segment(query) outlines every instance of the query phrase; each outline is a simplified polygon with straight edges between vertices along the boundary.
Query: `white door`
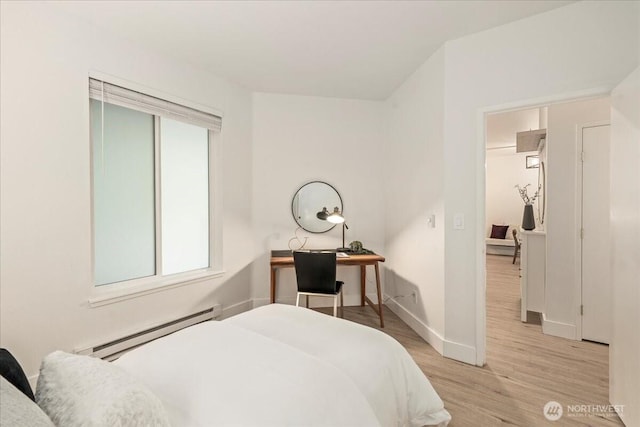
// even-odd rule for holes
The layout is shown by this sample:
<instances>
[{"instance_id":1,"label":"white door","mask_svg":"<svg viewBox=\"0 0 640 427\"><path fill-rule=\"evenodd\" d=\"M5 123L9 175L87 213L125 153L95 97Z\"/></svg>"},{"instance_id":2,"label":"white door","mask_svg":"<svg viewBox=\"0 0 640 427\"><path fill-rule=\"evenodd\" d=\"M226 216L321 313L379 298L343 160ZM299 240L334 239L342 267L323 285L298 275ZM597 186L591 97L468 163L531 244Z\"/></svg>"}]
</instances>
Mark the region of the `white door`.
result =
<instances>
[{"instance_id":1,"label":"white door","mask_svg":"<svg viewBox=\"0 0 640 427\"><path fill-rule=\"evenodd\" d=\"M582 288L582 338L603 343L609 343L611 332L611 294L610 271L610 232L609 169L610 125L582 127L582 147L583 151L582 174Z\"/></svg>"}]
</instances>

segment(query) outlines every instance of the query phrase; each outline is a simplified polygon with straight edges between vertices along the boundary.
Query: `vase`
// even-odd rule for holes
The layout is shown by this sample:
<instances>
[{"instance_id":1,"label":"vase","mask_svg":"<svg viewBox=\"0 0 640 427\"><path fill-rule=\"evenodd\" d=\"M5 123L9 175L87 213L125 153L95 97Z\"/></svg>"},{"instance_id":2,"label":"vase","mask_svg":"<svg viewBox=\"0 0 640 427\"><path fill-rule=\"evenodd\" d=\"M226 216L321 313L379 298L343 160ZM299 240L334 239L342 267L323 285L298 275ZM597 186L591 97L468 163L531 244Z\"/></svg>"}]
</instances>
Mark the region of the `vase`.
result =
<instances>
[{"instance_id":1,"label":"vase","mask_svg":"<svg viewBox=\"0 0 640 427\"><path fill-rule=\"evenodd\" d=\"M533 206L530 204L526 204L524 208L522 223L522 228L525 230L531 230L535 229L535 222L533 210Z\"/></svg>"}]
</instances>

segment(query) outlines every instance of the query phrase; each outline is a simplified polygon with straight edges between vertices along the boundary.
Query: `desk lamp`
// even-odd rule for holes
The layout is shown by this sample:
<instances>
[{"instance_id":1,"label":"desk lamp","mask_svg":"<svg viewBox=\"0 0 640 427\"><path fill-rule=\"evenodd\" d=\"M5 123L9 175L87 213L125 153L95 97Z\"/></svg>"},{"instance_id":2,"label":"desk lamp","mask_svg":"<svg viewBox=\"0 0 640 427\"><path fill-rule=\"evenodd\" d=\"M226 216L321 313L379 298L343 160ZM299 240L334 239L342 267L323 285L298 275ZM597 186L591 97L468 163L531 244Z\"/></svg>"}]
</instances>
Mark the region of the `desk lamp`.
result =
<instances>
[{"instance_id":1,"label":"desk lamp","mask_svg":"<svg viewBox=\"0 0 640 427\"><path fill-rule=\"evenodd\" d=\"M342 224L342 247L336 249L339 252L347 252L351 249L345 247L345 228L348 229L348 227L345 222L345 218L342 215L338 207L335 207L333 212L327 216L326 220L331 223L336 224ZM326 212L326 208L322 210Z\"/></svg>"}]
</instances>

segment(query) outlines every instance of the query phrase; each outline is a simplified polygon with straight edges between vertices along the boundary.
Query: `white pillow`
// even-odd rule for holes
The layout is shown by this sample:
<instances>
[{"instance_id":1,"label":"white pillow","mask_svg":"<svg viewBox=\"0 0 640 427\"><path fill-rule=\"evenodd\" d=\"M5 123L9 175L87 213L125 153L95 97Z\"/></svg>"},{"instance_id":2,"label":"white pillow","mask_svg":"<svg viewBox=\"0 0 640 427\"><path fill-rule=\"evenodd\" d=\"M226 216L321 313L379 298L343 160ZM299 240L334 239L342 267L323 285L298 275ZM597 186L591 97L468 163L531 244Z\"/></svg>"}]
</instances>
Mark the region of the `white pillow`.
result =
<instances>
[{"instance_id":1,"label":"white pillow","mask_svg":"<svg viewBox=\"0 0 640 427\"><path fill-rule=\"evenodd\" d=\"M38 404L57 426L170 426L169 421L161 401L144 385L118 367L100 359L57 351L46 356L41 365L35 396Z\"/></svg>"},{"instance_id":2,"label":"white pillow","mask_svg":"<svg viewBox=\"0 0 640 427\"><path fill-rule=\"evenodd\" d=\"M36 403L26 396L23 392L19 390L3 377L0 376L0 426L18 426L41 427L55 427L54 425L44 412L40 409Z\"/></svg>"}]
</instances>

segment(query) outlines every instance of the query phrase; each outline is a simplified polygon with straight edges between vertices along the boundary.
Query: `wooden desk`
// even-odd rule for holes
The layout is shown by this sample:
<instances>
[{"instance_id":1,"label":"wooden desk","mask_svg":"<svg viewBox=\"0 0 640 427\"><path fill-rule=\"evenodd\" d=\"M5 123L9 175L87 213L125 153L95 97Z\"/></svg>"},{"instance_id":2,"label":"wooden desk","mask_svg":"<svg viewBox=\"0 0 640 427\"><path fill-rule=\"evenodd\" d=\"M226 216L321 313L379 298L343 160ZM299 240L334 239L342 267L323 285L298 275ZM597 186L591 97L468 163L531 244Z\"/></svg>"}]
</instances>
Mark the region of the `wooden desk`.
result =
<instances>
[{"instance_id":1,"label":"wooden desk","mask_svg":"<svg viewBox=\"0 0 640 427\"><path fill-rule=\"evenodd\" d=\"M378 263L386 261L384 257L376 254L368 255L350 255L347 258L337 257L337 265L352 265L360 267L361 306L365 306L365 302L379 315L381 327L384 327L380 278L379 267ZM271 289L270 293L271 303L275 303L276 299L277 275L277 270L281 268L289 268L294 267L294 260L292 255L282 256L282 251L272 251L270 264L271 270ZM366 285L366 266L373 265L375 269L376 279L376 285L378 304L372 302L366 295L365 289Z\"/></svg>"}]
</instances>

